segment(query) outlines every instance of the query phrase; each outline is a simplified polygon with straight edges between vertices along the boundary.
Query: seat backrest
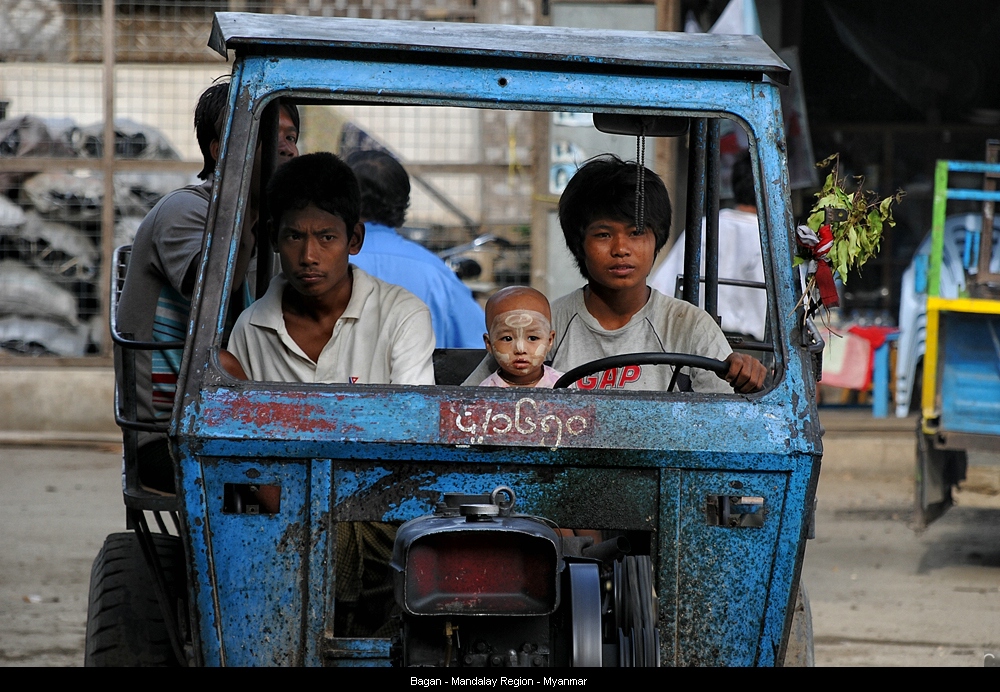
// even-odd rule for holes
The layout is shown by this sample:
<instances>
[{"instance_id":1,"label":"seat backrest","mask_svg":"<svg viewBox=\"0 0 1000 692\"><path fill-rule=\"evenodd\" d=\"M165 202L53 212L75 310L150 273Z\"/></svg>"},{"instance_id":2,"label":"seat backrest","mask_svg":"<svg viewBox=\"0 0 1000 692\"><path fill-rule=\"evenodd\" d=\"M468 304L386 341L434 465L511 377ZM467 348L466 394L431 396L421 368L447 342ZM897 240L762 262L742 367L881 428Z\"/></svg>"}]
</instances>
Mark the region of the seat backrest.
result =
<instances>
[{"instance_id":1,"label":"seat backrest","mask_svg":"<svg viewBox=\"0 0 1000 692\"><path fill-rule=\"evenodd\" d=\"M441 385L460 385L473 372L486 356L486 349L468 349L447 348L443 349L434 349L433 360L436 384Z\"/></svg>"}]
</instances>

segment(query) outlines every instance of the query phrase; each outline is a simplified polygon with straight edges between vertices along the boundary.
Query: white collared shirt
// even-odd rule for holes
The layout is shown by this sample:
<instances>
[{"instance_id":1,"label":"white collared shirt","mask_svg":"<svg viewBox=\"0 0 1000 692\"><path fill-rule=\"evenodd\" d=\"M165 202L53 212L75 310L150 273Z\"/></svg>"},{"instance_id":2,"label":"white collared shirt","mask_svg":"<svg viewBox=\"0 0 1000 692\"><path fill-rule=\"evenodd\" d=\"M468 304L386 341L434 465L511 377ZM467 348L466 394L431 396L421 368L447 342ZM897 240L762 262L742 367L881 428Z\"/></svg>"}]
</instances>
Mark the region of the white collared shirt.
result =
<instances>
[{"instance_id":1,"label":"white collared shirt","mask_svg":"<svg viewBox=\"0 0 1000 692\"><path fill-rule=\"evenodd\" d=\"M265 295L241 314L234 328L228 348L238 360L251 380L288 382L374 384L434 384L433 355L435 340L429 309L419 299L401 287L382 281L351 265L353 283L350 301L335 326L330 339L314 363L288 334L281 309L281 299L288 282L281 273L273 278Z\"/></svg>"}]
</instances>

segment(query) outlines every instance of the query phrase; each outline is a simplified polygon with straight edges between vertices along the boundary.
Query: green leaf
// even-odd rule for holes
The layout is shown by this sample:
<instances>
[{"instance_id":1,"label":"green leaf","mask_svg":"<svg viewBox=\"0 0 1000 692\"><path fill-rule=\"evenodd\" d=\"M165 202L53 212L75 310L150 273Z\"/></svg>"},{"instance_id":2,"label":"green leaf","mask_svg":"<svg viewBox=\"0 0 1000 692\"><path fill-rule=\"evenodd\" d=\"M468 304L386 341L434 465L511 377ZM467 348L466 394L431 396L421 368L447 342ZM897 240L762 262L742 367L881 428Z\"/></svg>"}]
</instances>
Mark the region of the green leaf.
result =
<instances>
[{"instance_id":1,"label":"green leaf","mask_svg":"<svg viewBox=\"0 0 1000 692\"><path fill-rule=\"evenodd\" d=\"M834 261L835 266L842 279L846 284L846 278L848 269L848 265L846 247L842 242L834 246L834 250L836 254Z\"/></svg>"},{"instance_id":2,"label":"green leaf","mask_svg":"<svg viewBox=\"0 0 1000 692\"><path fill-rule=\"evenodd\" d=\"M868 214L868 224L870 228L870 235L876 238L880 237L883 227L883 216L881 216L879 211L873 210Z\"/></svg>"},{"instance_id":3,"label":"green leaf","mask_svg":"<svg viewBox=\"0 0 1000 692\"><path fill-rule=\"evenodd\" d=\"M872 238L869 231L868 233L863 228L862 231L859 235L859 246L861 250L859 262L862 263L870 256L872 249Z\"/></svg>"},{"instance_id":4,"label":"green leaf","mask_svg":"<svg viewBox=\"0 0 1000 692\"><path fill-rule=\"evenodd\" d=\"M858 240L857 226L851 226L848 231L847 244L846 242L847 248L849 263L853 264L855 259L859 254L861 250Z\"/></svg>"},{"instance_id":5,"label":"green leaf","mask_svg":"<svg viewBox=\"0 0 1000 692\"><path fill-rule=\"evenodd\" d=\"M819 228L822 226L824 218L824 212L820 211L816 211L808 217L806 225L815 232L818 232Z\"/></svg>"},{"instance_id":6,"label":"green leaf","mask_svg":"<svg viewBox=\"0 0 1000 692\"><path fill-rule=\"evenodd\" d=\"M827 207L844 208L834 191L819 198L813 210L823 211Z\"/></svg>"}]
</instances>

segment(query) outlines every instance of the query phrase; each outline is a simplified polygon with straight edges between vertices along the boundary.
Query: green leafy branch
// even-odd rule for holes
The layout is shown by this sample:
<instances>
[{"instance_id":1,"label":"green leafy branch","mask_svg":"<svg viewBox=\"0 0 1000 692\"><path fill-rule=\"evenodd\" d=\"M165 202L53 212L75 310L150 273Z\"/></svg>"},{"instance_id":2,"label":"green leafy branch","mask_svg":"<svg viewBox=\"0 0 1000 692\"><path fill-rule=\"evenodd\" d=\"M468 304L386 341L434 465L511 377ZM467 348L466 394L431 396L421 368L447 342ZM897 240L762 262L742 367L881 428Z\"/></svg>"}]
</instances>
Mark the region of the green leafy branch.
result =
<instances>
[{"instance_id":1,"label":"green leafy branch","mask_svg":"<svg viewBox=\"0 0 1000 692\"><path fill-rule=\"evenodd\" d=\"M827 258L846 285L848 271L853 268L860 268L879 251L883 228L895 226L891 207L893 202L899 203L905 194L901 189L885 199L879 199L876 193L863 189L864 178L860 176L856 177L857 189L851 194L845 190L845 179L839 177L839 154L834 154L815 165L820 168L832 168L826 179L807 220L807 226L819 235L821 226L827 223L827 209L842 211L836 215L839 220L830 223L833 239L833 244ZM796 256L793 265L808 261L811 257Z\"/></svg>"}]
</instances>

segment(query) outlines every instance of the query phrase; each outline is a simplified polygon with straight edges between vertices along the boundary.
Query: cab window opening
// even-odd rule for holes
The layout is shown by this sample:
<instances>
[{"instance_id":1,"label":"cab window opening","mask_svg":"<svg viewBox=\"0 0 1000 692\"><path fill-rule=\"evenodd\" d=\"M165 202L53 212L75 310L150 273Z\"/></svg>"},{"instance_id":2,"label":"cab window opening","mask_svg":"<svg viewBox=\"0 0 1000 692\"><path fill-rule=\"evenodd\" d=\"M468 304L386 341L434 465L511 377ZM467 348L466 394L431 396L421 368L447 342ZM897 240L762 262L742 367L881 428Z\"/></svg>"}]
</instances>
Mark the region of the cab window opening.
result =
<instances>
[{"instance_id":1,"label":"cab window opening","mask_svg":"<svg viewBox=\"0 0 1000 692\"><path fill-rule=\"evenodd\" d=\"M502 229L502 233L480 233L459 246L469 247L462 253L449 254L450 247L435 253L410 238L415 238L434 248L435 239L447 235L446 220L451 219L451 227L462 232L456 239L462 239L484 230L500 230L496 225L471 228L463 222L489 214L489 196L483 193L490 175L495 175L501 167L498 163L491 164L458 162L460 158L493 157L508 164L503 171L507 188L522 186L532 178L522 168L536 163L518 137L524 129L521 122L540 116L550 120L550 140L554 140L548 159L551 167L572 165L574 174L588 160L582 157L590 152L578 144L562 138L573 116L510 111L490 111L468 108L351 105L347 106L323 106L312 103L302 107L302 139L296 143L303 152L333 150L345 155L338 158L348 164L358 181L362 212L358 222L364 227L361 246L356 253L347 249L349 273L353 276L369 256L375 261L376 251L365 252L377 245L379 234L386 233L420 248L447 268L454 285L465 291L472 306L458 322L467 334L455 338L466 340L455 347L446 341L443 347L437 318L440 311L431 298L421 300L430 309L435 348L427 358L430 375L419 381L394 380L387 373L387 381L365 381L365 376L345 374L343 383L358 385L371 384L402 384L475 385L498 373L499 367L494 360L485 376L472 383L483 369L467 367L481 354L489 354L489 328L483 308L489 296L510 284L510 278L519 283L530 283L530 271L510 272L503 266L497 271L498 260L501 265L514 247L518 254L517 260L523 267L530 264L530 240L540 234L527 223ZM717 303L715 323L721 326L727 343L739 355L746 355L762 364L767 372L755 389L760 389L765 378L769 387L777 378L777 360L773 354L770 331L769 293L761 264L752 280L736 276L720 267L715 284L720 297ZM684 243L668 244L667 238L678 207L690 207L689 200L670 200L667 195L668 225L662 242L654 238L651 262L645 278L648 288L672 299L684 296L683 253L681 257L682 270L669 279L663 269L667 264L666 259ZM650 390L693 389L698 392L698 386L687 386L678 366L657 366L642 364L632 368L625 366L586 380L581 388L609 392L630 390L639 370L661 369L668 372L664 384ZM485 152L473 151L471 133L482 134L484 122L493 125L503 123L508 135L507 147L495 147ZM424 139L440 142L443 135L440 130L447 130L467 151L443 153L436 161L414 160L410 157L430 156L433 150ZM635 137L624 135L608 135L593 128L593 117L585 129L573 124L576 129L588 132L588 137L600 136L617 140L622 163L629 163L629 153L634 158ZM727 251L725 236L725 217L742 210L743 203L724 200L717 213L724 224L717 257L741 256L748 253ZM262 379L250 374L229 347L229 339L223 339L227 354L220 354L224 369L238 378L240 372L231 366L230 355L251 379ZM606 306L611 297L587 285L581 293L584 307L596 297L597 311ZM558 197L549 193L549 241L557 237L564 249L570 240L562 231L556 237L552 230L553 220L558 218L553 204ZM726 314L732 303L751 304L753 309L743 309L744 317L733 320L740 325L732 329ZM542 369L555 367L551 354L571 345L573 340L564 344L556 332L548 357L543 358ZM704 308L710 277L699 271L694 282L699 287L698 306ZM456 271L470 261L478 266L479 277L462 282ZM615 259L608 270L619 274L636 273L637 268ZM319 358L329 340L318 339L308 353L300 348L305 356ZM333 134L321 127L314 139L310 139L311 123L338 123ZM428 124L420 119L434 116L444 111L447 117L437 116L437 123L443 126L427 136ZM401 284L403 271L419 264L412 258L405 258L406 267L387 274ZM272 247L269 254L274 259L271 280L280 273L279 253ZM721 185L724 196L729 197L732 183L722 180L714 185L717 194ZM746 371L753 366L746 365L731 378L750 379L757 376ZM613 236L606 230L597 231L592 242L603 242ZM262 381L282 381L290 375L286 373L264 377ZM629 222L628 213L616 213L608 220ZM713 373L707 373L729 388L718 392L734 392L733 387ZM731 128L743 132L737 120L724 120ZM742 295L753 295L752 299L731 299L726 296L735 293ZM322 277L307 274L305 282L316 284ZM549 189L556 189L565 181L553 178ZM761 257L759 234L757 230L755 256ZM723 123L722 136L715 139L725 141L730 135ZM711 118L708 126L716 129L721 119ZM443 310L450 317L459 312L458 307ZM613 258L623 252L614 248L606 253ZM730 356L719 350L717 360L724 361ZM648 170L645 182L660 176ZM543 285L541 295L551 298L547 285ZM262 243L258 242L257 264L261 265L260 254ZM645 231L629 231L633 238L641 236ZM360 269L365 273L375 277L374 269ZM262 284L259 271L256 275L257 288ZM580 285L588 280L584 275L576 280ZM666 350L661 338L656 350ZM628 248L625 253L632 257L636 251ZM725 175L734 167L723 165ZM272 202L264 200L261 204L262 210ZM756 193L751 182L751 194L756 202ZM269 241L276 239L270 230L267 234ZM633 195L636 180L633 162ZM699 253L703 266L706 253ZM568 252L556 245L554 249L559 252ZM595 319L599 327L606 328L599 319ZM318 313L310 313L310 319L317 318ZM741 320L754 322L747 327ZM720 175L717 165L713 175ZM600 146L588 141L587 146ZM681 233L686 234L689 222ZM564 182L568 187L572 177Z\"/></svg>"}]
</instances>

